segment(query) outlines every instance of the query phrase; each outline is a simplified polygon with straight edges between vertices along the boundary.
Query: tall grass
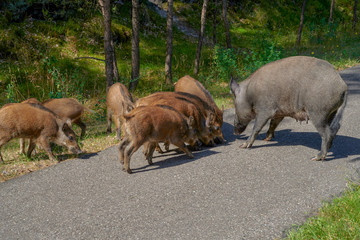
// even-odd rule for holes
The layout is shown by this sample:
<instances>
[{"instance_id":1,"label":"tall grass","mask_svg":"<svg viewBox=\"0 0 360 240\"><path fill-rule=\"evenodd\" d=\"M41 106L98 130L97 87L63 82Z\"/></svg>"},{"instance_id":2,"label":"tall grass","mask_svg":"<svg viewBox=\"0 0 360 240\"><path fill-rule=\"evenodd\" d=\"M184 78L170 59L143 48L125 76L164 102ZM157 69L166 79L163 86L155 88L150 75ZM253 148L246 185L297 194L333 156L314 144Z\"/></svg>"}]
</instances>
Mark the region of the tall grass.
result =
<instances>
[{"instance_id":1,"label":"tall grass","mask_svg":"<svg viewBox=\"0 0 360 240\"><path fill-rule=\"evenodd\" d=\"M305 224L289 232L287 239L291 240L318 239L332 239L351 240L360 239L360 185L353 185L344 192L342 196L333 200L332 202L324 203L318 215L307 220Z\"/></svg>"}]
</instances>

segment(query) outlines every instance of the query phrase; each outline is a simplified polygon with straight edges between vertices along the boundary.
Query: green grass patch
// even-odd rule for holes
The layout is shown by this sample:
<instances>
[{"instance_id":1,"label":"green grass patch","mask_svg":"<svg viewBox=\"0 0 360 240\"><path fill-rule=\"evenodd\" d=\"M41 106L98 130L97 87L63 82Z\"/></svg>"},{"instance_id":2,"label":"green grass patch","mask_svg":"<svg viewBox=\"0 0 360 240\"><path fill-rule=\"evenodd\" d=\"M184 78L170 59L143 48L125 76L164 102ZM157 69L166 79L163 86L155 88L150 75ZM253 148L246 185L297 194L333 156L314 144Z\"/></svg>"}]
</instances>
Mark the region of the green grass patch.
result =
<instances>
[{"instance_id":1,"label":"green grass patch","mask_svg":"<svg viewBox=\"0 0 360 240\"><path fill-rule=\"evenodd\" d=\"M347 240L360 239L360 185L352 185L349 189L345 191L341 197L335 199L329 203L324 203L318 215L318 216L308 219L306 223L298 228L296 228L289 233L287 239L294 240L301 239L336 239Z\"/></svg>"}]
</instances>

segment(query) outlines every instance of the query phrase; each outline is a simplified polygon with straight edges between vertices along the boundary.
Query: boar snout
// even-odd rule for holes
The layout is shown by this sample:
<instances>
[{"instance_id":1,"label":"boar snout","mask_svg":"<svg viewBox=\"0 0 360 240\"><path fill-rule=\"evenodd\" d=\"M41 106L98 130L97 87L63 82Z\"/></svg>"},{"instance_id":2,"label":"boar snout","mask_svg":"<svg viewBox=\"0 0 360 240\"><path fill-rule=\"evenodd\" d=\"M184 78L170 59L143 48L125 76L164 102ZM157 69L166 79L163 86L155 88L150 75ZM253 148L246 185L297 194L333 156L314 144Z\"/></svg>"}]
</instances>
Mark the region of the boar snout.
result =
<instances>
[{"instance_id":1,"label":"boar snout","mask_svg":"<svg viewBox=\"0 0 360 240\"><path fill-rule=\"evenodd\" d=\"M75 154L81 154L82 152L82 150L78 147L70 147L70 151Z\"/></svg>"},{"instance_id":2,"label":"boar snout","mask_svg":"<svg viewBox=\"0 0 360 240\"><path fill-rule=\"evenodd\" d=\"M239 123L234 123L234 133L235 135L239 135L243 132L244 132L247 126L245 124L245 126Z\"/></svg>"}]
</instances>

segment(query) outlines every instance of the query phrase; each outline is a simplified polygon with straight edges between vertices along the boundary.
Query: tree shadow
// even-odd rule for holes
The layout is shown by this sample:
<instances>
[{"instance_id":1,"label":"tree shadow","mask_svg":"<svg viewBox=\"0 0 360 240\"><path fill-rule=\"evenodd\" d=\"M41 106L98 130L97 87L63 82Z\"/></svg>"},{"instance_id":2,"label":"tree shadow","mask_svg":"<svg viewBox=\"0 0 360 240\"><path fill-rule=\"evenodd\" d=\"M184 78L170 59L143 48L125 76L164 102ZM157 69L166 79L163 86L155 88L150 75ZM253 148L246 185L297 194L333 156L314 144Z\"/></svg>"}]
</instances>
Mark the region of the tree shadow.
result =
<instances>
[{"instance_id":1,"label":"tree shadow","mask_svg":"<svg viewBox=\"0 0 360 240\"><path fill-rule=\"evenodd\" d=\"M138 168L132 168L132 172L135 173L145 172L150 171L173 167L195 161L203 157L206 157L210 155L217 154L218 152L207 149L206 150L196 151L198 152L193 152L194 158L189 158L183 153L177 153L176 151L172 150L161 155L162 156L161 157L165 157L169 156L171 157L158 161L154 161L152 165L146 165L142 167ZM153 159L160 157L158 156L154 156Z\"/></svg>"},{"instance_id":2,"label":"tree shadow","mask_svg":"<svg viewBox=\"0 0 360 240\"><path fill-rule=\"evenodd\" d=\"M320 135L316 132L294 132L290 129L283 129L285 130L275 131L275 137L270 142L270 144L259 146L253 146L252 148L272 147L281 146L293 146L300 145L305 146L309 148L315 149L320 151L321 145L321 139ZM354 156L354 158L348 161L352 162L360 160L360 139L352 137L340 135L336 135L332 146L329 151L326 161ZM265 133L259 134L258 139L264 139L266 135Z\"/></svg>"}]
</instances>

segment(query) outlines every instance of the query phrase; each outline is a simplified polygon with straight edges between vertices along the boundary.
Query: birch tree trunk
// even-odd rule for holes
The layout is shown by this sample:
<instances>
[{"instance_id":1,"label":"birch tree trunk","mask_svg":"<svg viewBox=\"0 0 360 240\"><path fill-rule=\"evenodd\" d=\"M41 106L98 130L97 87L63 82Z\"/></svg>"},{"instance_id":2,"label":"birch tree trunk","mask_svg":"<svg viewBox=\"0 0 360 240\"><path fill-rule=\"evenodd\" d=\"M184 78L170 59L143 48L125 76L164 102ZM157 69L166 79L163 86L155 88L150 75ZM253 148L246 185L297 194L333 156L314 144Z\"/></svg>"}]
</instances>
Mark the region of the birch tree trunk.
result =
<instances>
[{"instance_id":1,"label":"birch tree trunk","mask_svg":"<svg viewBox=\"0 0 360 240\"><path fill-rule=\"evenodd\" d=\"M201 51L203 39L205 27L206 16L206 12L207 8L208 0L204 0L202 9L201 18L201 26L200 30L199 37L196 54L194 70L194 75L197 75L199 71L199 67L201 54Z\"/></svg>"},{"instance_id":2,"label":"birch tree trunk","mask_svg":"<svg viewBox=\"0 0 360 240\"><path fill-rule=\"evenodd\" d=\"M357 21L357 5L358 1L356 0L354 2L353 17L353 19L352 28L354 32L356 27Z\"/></svg>"},{"instance_id":3,"label":"birch tree trunk","mask_svg":"<svg viewBox=\"0 0 360 240\"><path fill-rule=\"evenodd\" d=\"M166 50L165 69L165 83L169 85L173 84L172 83L172 65L173 45L173 33L172 29L173 21L173 0L168 0L167 20L167 45Z\"/></svg>"},{"instance_id":4,"label":"birch tree trunk","mask_svg":"<svg viewBox=\"0 0 360 240\"><path fill-rule=\"evenodd\" d=\"M216 0L214 0L213 16L213 44L215 45L217 42L216 30L217 20L217 13L218 1Z\"/></svg>"},{"instance_id":5,"label":"birch tree trunk","mask_svg":"<svg viewBox=\"0 0 360 240\"><path fill-rule=\"evenodd\" d=\"M303 2L301 15L299 27L298 34L296 42L297 45L300 45L302 31L304 19L304 16L306 4L306 0L303 1Z\"/></svg>"},{"instance_id":6,"label":"birch tree trunk","mask_svg":"<svg viewBox=\"0 0 360 240\"><path fill-rule=\"evenodd\" d=\"M105 70L107 82L106 88L106 92L107 92L109 88L113 83L114 72L113 57L115 53L111 43L112 39L111 28L111 11L110 0L99 0L99 3L101 7L103 15L104 21L104 39L105 61Z\"/></svg>"},{"instance_id":7,"label":"birch tree trunk","mask_svg":"<svg viewBox=\"0 0 360 240\"><path fill-rule=\"evenodd\" d=\"M229 29L229 24L227 18L227 2L226 0L222 0L222 12L224 24L225 29L226 39L227 48L231 48L231 41Z\"/></svg>"},{"instance_id":8,"label":"birch tree trunk","mask_svg":"<svg viewBox=\"0 0 360 240\"><path fill-rule=\"evenodd\" d=\"M131 81L129 87L130 90L134 90L136 87L138 83L139 79L140 63L139 44L140 39L139 38L139 0L132 0L132 66Z\"/></svg>"},{"instance_id":9,"label":"birch tree trunk","mask_svg":"<svg viewBox=\"0 0 360 240\"><path fill-rule=\"evenodd\" d=\"M333 13L335 5L335 0L331 0L330 14L329 19L329 24L333 22Z\"/></svg>"}]
</instances>

